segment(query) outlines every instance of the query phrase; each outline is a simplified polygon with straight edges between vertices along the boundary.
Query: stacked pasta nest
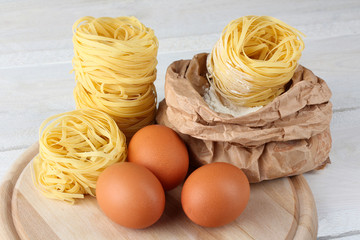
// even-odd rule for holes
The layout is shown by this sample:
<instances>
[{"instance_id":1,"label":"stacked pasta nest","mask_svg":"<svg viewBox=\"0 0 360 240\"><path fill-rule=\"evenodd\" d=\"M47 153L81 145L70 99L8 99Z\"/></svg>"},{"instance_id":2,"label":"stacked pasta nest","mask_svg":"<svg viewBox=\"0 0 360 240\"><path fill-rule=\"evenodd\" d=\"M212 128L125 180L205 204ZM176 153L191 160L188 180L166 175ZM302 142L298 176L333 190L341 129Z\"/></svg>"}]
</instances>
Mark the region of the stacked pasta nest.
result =
<instances>
[{"instance_id":1,"label":"stacked pasta nest","mask_svg":"<svg viewBox=\"0 0 360 240\"><path fill-rule=\"evenodd\" d=\"M73 39L74 49L73 68L75 72L77 84L74 90L74 94L76 105L78 109L87 108L93 108L98 109L110 115L116 122L127 138L130 138L136 131L145 126L153 123L155 115L157 98L154 83L157 72L156 68L157 62L158 41L152 29L145 27L136 17L122 17L114 18L104 17L100 18L84 17L75 22L73 29Z\"/></svg>"}]
</instances>

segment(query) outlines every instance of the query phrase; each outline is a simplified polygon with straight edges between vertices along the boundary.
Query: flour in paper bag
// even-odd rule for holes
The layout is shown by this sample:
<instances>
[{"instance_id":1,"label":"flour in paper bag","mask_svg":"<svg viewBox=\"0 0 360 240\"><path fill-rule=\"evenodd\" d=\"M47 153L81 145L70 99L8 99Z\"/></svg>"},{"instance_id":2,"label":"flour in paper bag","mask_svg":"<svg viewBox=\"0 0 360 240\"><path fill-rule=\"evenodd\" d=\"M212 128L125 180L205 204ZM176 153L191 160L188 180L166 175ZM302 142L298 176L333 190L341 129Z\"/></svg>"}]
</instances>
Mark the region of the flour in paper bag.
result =
<instances>
[{"instance_id":1,"label":"flour in paper bag","mask_svg":"<svg viewBox=\"0 0 360 240\"><path fill-rule=\"evenodd\" d=\"M233 104L229 101L226 102L226 105L224 105L217 95L214 88L210 86L206 91L205 89L205 93L203 97L205 101L212 110L219 113L223 113L232 115L234 117L238 117L243 116L256 111L262 108L262 106L254 107L246 107L238 106Z\"/></svg>"}]
</instances>

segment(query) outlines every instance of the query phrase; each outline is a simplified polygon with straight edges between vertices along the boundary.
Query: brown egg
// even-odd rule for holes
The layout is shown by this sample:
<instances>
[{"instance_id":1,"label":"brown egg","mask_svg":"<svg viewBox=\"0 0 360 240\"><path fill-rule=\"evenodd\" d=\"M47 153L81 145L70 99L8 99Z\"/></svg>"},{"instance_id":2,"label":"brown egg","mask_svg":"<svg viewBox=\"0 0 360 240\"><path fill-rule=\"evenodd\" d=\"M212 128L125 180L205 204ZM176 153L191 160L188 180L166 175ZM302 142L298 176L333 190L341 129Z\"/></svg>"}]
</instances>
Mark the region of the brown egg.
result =
<instances>
[{"instance_id":1,"label":"brown egg","mask_svg":"<svg viewBox=\"0 0 360 240\"><path fill-rule=\"evenodd\" d=\"M184 143L178 135L171 129L165 126L157 125L150 125L139 130L132 138L129 144L128 151L128 161L137 163L146 167L155 174L162 184L165 190L173 189L183 181L188 171L189 163L188 151Z\"/></svg>"},{"instance_id":2,"label":"brown egg","mask_svg":"<svg viewBox=\"0 0 360 240\"><path fill-rule=\"evenodd\" d=\"M96 187L97 202L104 213L113 221L125 227L138 229L141 228L145 228L155 223L161 216L164 210L165 204L165 194L161 184L154 174L144 167L134 163L123 162L121 163L117 163L105 169L99 176Z\"/></svg>"},{"instance_id":3,"label":"brown egg","mask_svg":"<svg viewBox=\"0 0 360 240\"><path fill-rule=\"evenodd\" d=\"M243 171L237 167L228 163L217 162L205 165L194 171L186 180L183 186L181 197L181 201L184 212L194 223L206 227L218 227L229 223L235 220L244 210L248 202L250 194L250 186L247 178Z\"/></svg>"}]
</instances>

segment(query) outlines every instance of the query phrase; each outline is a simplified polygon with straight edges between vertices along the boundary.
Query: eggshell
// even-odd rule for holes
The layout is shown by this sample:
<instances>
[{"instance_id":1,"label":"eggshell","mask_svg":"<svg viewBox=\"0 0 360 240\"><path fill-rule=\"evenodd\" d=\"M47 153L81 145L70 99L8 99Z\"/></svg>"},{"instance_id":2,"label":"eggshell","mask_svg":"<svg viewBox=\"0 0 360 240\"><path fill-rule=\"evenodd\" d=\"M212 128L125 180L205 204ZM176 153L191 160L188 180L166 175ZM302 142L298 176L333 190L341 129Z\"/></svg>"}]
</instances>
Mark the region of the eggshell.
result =
<instances>
[{"instance_id":1,"label":"eggshell","mask_svg":"<svg viewBox=\"0 0 360 240\"><path fill-rule=\"evenodd\" d=\"M165 190L171 190L180 184L186 176L189 165L189 158L187 148L182 140L175 131L165 126L159 125L149 125L139 130L132 138L129 144L128 151L128 161L137 163L146 167L155 174L162 184Z\"/></svg>"},{"instance_id":2,"label":"eggshell","mask_svg":"<svg viewBox=\"0 0 360 240\"><path fill-rule=\"evenodd\" d=\"M165 194L161 184L154 174L143 166L133 163L124 162L120 163L117 163L105 169L99 176L96 187L96 196L98 204L104 213L113 221L125 227L138 229L141 228L145 228L155 223L161 216L164 210L165 204Z\"/></svg>"},{"instance_id":3,"label":"eggshell","mask_svg":"<svg viewBox=\"0 0 360 240\"><path fill-rule=\"evenodd\" d=\"M229 223L235 220L244 210L248 202L250 194L250 186L247 178L243 171L237 167L228 163L217 162L202 166L193 172L186 180L183 186L181 197L181 201L184 212L192 221L199 225L206 227L218 227Z\"/></svg>"}]
</instances>

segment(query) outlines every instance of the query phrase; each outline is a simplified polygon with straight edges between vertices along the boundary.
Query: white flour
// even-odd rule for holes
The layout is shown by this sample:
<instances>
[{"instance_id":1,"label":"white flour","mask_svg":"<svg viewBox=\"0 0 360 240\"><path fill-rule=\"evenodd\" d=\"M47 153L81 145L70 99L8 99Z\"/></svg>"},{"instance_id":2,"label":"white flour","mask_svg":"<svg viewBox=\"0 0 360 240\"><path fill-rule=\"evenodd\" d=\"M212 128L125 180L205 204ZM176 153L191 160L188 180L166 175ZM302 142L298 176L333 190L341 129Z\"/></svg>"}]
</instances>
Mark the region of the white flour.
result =
<instances>
[{"instance_id":1,"label":"white flour","mask_svg":"<svg viewBox=\"0 0 360 240\"><path fill-rule=\"evenodd\" d=\"M222 103L216 94L214 89L211 87L209 88L208 88L204 95L204 99L207 104L208 104L210 108L216 112L224 113L229 114L235 117L239 117L256 111L263 107L262 106L258 107L242 107L231 104L228 106L223 105Z\"/></svg>"}]
</instances>

